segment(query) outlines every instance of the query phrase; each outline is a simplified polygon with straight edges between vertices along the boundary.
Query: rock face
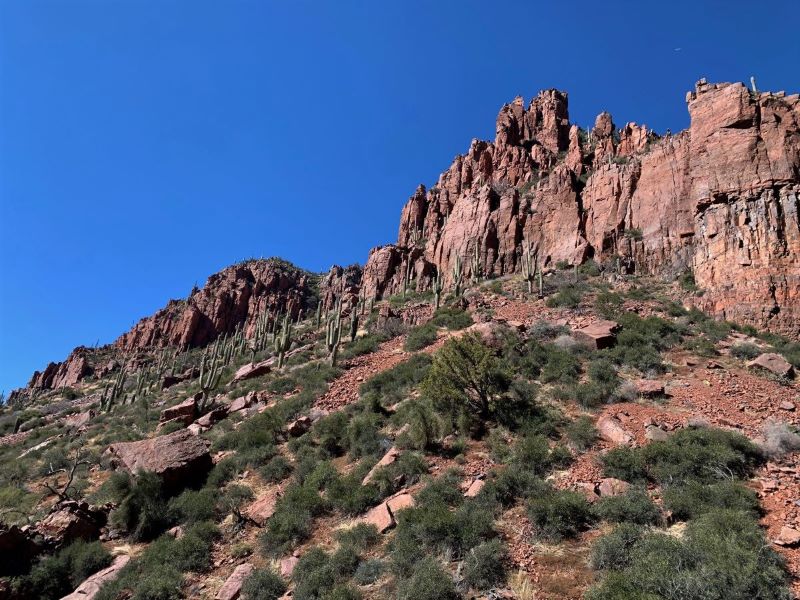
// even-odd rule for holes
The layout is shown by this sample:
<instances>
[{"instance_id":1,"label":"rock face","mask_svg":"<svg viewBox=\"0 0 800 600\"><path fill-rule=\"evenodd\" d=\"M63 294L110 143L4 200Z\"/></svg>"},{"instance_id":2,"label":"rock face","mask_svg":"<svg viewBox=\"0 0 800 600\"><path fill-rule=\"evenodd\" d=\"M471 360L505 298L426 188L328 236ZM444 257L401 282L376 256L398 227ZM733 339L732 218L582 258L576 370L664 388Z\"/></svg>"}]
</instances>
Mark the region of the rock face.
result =
<instances>
[{"instance_id":1,"label":"rock face","mask_svg":"<svg viewBox=\"0 0 800 600\"><path fill-rule=\"evenodd\" d=\"M794 372L793 366L780 354L772 353L766 353L760 355L755 359L747 363L747 367L762 369L770 372L776 375L789 378L793 376Z\"/></svg>"},{"instance_id":2,"label":"rock face","mask_svg":"<svg viewBox=\"0 0 800 600\"><path fill-rule=\"evenodd\" d=\"M186 300L173 301L152 316L142 320L115 342L119 349L128 351L151 347L177 346L182 347L201 346L243 324L247 333L254 325L259 315L266 311L272 314L289 312L295 318L307 309L311 295L309 274L279 259L245 261L227 268L211 276L202 289L195 288Z\"/></svg>"},{"instance_id":3,"label":"rock face","mask_svg":"<svg viewBox=\"0 0 800 600\"><path fill-rule=\"evenodd\" d=\"M63 363L50 363L43 372L35 371L28 385L29 388L48 389L57 389L62 387L75 385L85 377L92 374L92 369L87 359L88 349L84 347L77 347Z\"/></svg>"},{"instance_id":4,"label":"rock face","mask_svg":"<svg viewBox=\"0 0 800 600\"><path fill-rule=\"evenodd\" d=\"M118 466L134 474L140 471L151 471L161 476L167 488L180 488L196 480L210 470L212 462L207 441L183 429L169 434L139 441L118 443L109 447L107 451Z\"/></svg>"},{"instance_id":5,"label":"rock face","mask_svg":"<svg viewBox=\"0 0 800 600\"><path fill-rule=\"evenodd\" d=\"M347 267L343 267L336 265L332 266L328 274L324 276L320 282L320 300L323 305L323 309L328 310L333 309L337 299L341 299L343 306L352 306L356 304L360 290L360 284L362 277L362 267L356 263Z\"/></svg>"},{"instance_id":6,"label":"rock face","mask_svg":"<svg viewBox=\"0 0 800 600\"><path fill-rule=\"evenodd\" d=\"M92 600L97 596L104 584L117 578L122 568L126 566L130 560L130 556L126 555L121 555L114 558L110 566L94 574L87 579L73 592L61 599L64 600Z\"/></svg>"},{"instance_id":7,"label":"rock face","mask_svg":"<svg viewBox=\"0 0 800 600\"><path fill-rule=\"evenodd\" d=\"M62 503L58 509L48 515L36 525L36 529L52 547L66 546L78 539L90 541L98 538L102 527L106 524L107 514L101 510L94 509L87 504L74 501L68 501Z\"/></svg>"},{"instance_id":8,"label":"rock face","mask_svg":"<svg viewBox=\"0 0 800 600\"><path fill-rule=\"evenodd\" d=\"M591 133L569 125L566 94L551 89L540 93L526 108L521 97L500 109L494 142L473 141L466 155L459 155L431 189L420 186L402 210L397 244L372 249L364 269L361 294L380 297L399 292L409 263L415 287L426 290L437 270L441 271L446 287L451 285L454 258L461 255L467 279L471 274L473 253L477 250L482 275L499 275L519 271L522 239L530 241L545 266L562 260L574 264L593 257L598 263L620 255L624 269L672 277L691 268L698 286L706 292L694 302L716 316L794 335L800 333L800 112L799 95L753 93L741 83L708 84L702 79L686 97L692 124L688 130L660 138L644 126L629 123L617 133L610 114L601 112Z\"/></svg>"},{"instance_id":9,"label":"rock face","mask_svg":"<svg viewBox=\"0 0 800 600\"><path fill-rule=\"evenodd\" d=\"M255 568L251 563L245 563L236 567L233 572L220 589L215 597L216 600L234 600L239 599L244 581L251 575Z\"/></svg>"}]
</instances>

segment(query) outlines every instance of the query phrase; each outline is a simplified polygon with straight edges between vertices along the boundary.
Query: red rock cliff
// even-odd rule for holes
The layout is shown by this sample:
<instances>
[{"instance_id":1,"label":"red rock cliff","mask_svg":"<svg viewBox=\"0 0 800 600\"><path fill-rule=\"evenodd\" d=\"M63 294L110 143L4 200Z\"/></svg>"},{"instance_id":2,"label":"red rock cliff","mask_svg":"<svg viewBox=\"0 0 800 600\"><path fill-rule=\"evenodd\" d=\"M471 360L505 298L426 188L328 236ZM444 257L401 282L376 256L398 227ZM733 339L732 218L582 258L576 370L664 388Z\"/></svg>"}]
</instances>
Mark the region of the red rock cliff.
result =
<instances>
[{"instance_id":1,"label":"red rock cliff","mask_svg":"<svg viewBox=\"0 0 800 600\"><path fill-rule=\"evenodd\" d=\"M751 92L742 84L709 84L702 80L686 98L691 119L689 130L660 138L643 126L630 123L617 132L609 113L601 113L590 133L569 125L566 94L552 90L542 92L525 108L521 97L500 109L494 143L474 140L466 155L458 156L430 190L420 186L402 210L397 244L372 249L363 273L362 292L366 297L398 293L407 261L411 261L417 287L426 288L438 268L449 282L455 257L460 255L469 277L474 249L478 246L482 275L500 275L517 271L523 238L531 242L548 265L562 260L575 264L590 258L600 261L621 255L638 272L673 276L690 268L704 293L695 302L716 316L753 324L797 336L800 332L800 227L797 217L800 193L800 101L796 95Z\"/></svg>"}]
</instances>

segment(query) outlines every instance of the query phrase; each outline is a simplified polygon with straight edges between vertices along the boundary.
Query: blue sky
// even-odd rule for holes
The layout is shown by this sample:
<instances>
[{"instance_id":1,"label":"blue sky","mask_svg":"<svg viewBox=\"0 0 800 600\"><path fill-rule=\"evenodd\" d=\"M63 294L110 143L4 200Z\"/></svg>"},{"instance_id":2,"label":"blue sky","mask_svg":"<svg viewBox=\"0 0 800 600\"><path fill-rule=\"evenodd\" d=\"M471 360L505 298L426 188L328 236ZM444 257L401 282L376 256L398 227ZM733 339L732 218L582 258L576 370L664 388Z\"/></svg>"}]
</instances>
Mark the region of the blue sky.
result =
<instances>
[{"instance_id":1,"label":"blue sky","mask_svg":"<svg viewBox=\"0 0 800 600\"><path fill-rule=\"evenodd\" d=\"M555 87L569 91L571 120L585 126L602 110L611 111L618 125L632 120L675 132L689 124L683 96L700 76L715 80L746 80L754 73L761 89L797 89L800 59L797 29L800 15L797 0L701 2L492 2L465 0L426 2L127 0L1 0L0 5L0 390L24 385L33 370L65 357L74 345L110 342L134 323L221 268L244 257L279 255L311 270L325 270L333 263L364 262L370 247L395 240L401 206L419 182L431 184L473 137L492 138L498 108L519 93L529 99L540 89Z\"/></svg>"}]
</instances>

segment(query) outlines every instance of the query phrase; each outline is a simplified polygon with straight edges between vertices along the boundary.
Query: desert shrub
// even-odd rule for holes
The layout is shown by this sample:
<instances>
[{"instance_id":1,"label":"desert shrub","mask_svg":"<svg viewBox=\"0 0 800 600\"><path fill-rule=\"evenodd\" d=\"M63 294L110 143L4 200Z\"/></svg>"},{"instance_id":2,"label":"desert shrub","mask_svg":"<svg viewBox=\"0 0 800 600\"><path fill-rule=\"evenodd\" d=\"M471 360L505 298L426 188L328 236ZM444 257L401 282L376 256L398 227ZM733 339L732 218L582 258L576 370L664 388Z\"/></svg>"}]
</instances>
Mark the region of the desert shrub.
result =
<instances>
[{"instance_id":1,"label":"desert shrub","mask_svg":"<svg viewBox=\"0 0 800 600\"><path fill-rule=\"evenodd\" d=\"M111 513L111 523L128 533L136 541L145 541L153 539L163 531L170 523L168 505L159 476L150 472L140 472L135 479L119 477L117 479L118 489L123 495L117 498L120 506Z\"/></svg>"},{"instance_id":2,"label":"desert shrub","mask_svg":"<svg viewBox=\"0 0 800 600\"><path fill-rule=\"evenodd\" d=\"M588 449L594 445L598 438L598 433L591 418L585 416L581 416L571 422L565 429L565 435L571 446L576 450L582 452Z\"/></svg>"},{"instance_id":3,"label":"desert shrub","mask_svg":"<svg viewBox=\"0 0 800 600\"><path fill-rule=\"evenodd\" d=\"M355 516L363 513L366 509L379 501L381 497L378 487L374 485L361 485L364 473L361 469L344 476L338 476L326 486L326 498L334 509L338 510L346 515Z\"/></svg>"},{"instance_id":4,"label":"desert shrub","mask_svg":"<svg viewBox=\"0 0 800 600\"><path fill-rule=\"evenodd\" d=\"M334 536L341 546L348 546L354 549L358 552L363 552L375 545L380 541L380 534L375 526L367 523L358 523L352 527L337 531Z\"/></svg>"},{"instance_id":5,"label":"desert shrub","mask_svg":"<svg viewBox=\"0 0 800 600\"><path fill-rule=\"evenodd\" d=\"M260 536L260 541L263 551L269 555L279 555L295 544L305 540L311 532L313 518L323 513L325 509L325 503L316 489L309 485L294 484L289 486L282 497L277 502L275 512L268 522L266 531Z\"/></svg>"},{"instance_id":6,"label":"desert shrub","mask_svg":"<svg viewBox=\"0 0 800 600\"><path fill-rule=\"evenodd\" d=\"M426 376L432 361L427 354L416 354L406 361L375 375L362 384L360 388L360 394L363 399L368 402L372 401L382 406L390 406L402 400L412 388L420 383Z\"/></svg>"},{"instance_id":7,"label":"desert shrub","mask_svg":"<svg viewBox=\"0 0 800 600\"><path fill-rule=\"evenodd\" d=\"M253 571L242 584L242 600L276 600L282 596L286 591L286 587L282 579L273 569L261 568Z\"/></svg>"},{"instance_id":8,"label":"desert shrub","mask_svg":"<svg viewBox=\"0 0 800 600\"><path fill-rule=\"evenodd\" d=\"M282 481L292 473L292 467L289 461L282 455L278 455L271 458L266 464L259 468L258 473L266 482L276 483Z\"/></svg>"},{"instance_id":9,"label":"desert shrub","mask_svg":"<svg viewBox=\"0 0 800 600\"><path fill-rule=\"evenodd\" d=\"M574 392L575 398L580 405L586 408L593 407L615 400L615 393L619 385L619 380L614 365L607 358L597 358L589 363L588 370L588 381L577 386Z\"/></svg>"},{"instance_id":10,"label":"desert shrub","mask_svg":"<svg viewBox=\"0 0 800 600\"><path fill-rule=\"evenodd\" d=\"M418 351L434 343L437 339L437 328L433 323L428 323L423 325L415 327L409 330L404 345L405 351Z\"/></svg>"},{"instance_id":11,"label":"desert shrub","mask_svg":"<svg viewBox=\"0 0 800 600\"><path fill-rule=\"evenodd\" d=\"M535 531L536 537L550 541L556 541L577 536L580 532L588 528L594 521L594 515L591 507L586 499L582 494L572 491L551 489L540 495L532 498L528 501L527 512Z\"/></svg>"},{"instance_id":12,"label":"desert shrub","mask_svg":"<svg viewBox=\"0 0 800 600\"><path fill-rule=\"evenodd\" d=\"M244 468L240 460L237 456L227 456L218 462L210 471L206 480L206 486L212 489L217 489L223 486L237 476Z\"/></svg>"},{"instance_id":13,"label":"desert shrub","mask_svg":"<svg viewBox=\"0 0 800 600\"><path fill-rule=\"evenodd\" d=\"M662 514L645 490L633 488L624 494L602 498L594 507L597 515L603 520L616 523L626 522L641 525L658 525L662 520Z\"/></svg>"},{"instance_id":14,"label":"desert shrub","mask_svg":"<svg viewBox=\"0 0 800 600\"><path fill-rule=\"evenodd\" d=\"M353 577L355 582L360 585L368 585L377 581L383 574L385 570L385 565L383 561L378 559L368 559L360 563Z\"/></svg>"},{"instance_id":15,"label":"desert shrub","mask_svg":"<svg viewBox=\"0 0 800 600\"><path fill-rule=\"evenodd\" d=\"M438 416L429 400L422 398L415 398L401 404L391 421L397 425L406 425L405 430L397 437L396 442L398 446L420 450L432 448L436 441L440 439L443 429Z\"/></svg>"},{"instance_id":16,"label":"desert shrub","mask_svg":"<svg viewBox=\"0 0 800 600\"><path fill-rule=\"evenodd\" d=\"M710 358L718 355L719 354L714 343L710 340L704 337L693 337L688 339L684 342L683 347L697 356Z\"/></svg>"},{"instance_id":17,"label":"desert shrub","mask_svg":"<svg viewBox=\"0 0 800 600\"><path fill-rule=\"evenodd\" d=\"M583 290L580 286L572 284L567 284L560 289L554 294L547 298L546 305L551 308L560 307L575 309L579 306L583 296Z\"/></svg>"},{"instance_id":18,"label":"desert shrub","mask_svg":"<svg viewBox=\"0 0 800 600\"><path fill-rule=\"evenodd\" d=\"M294 377L288 376L283 376L271 381L266 388L271 392L277 394L286 394L292 391L298 387L298 383Z\"/></svg>"},{"instance_id":19,"label":"desert shrub","mask_svg":"<svg viewBox=\"0 0 800 600\"><path fill-rule=\"evenodd\" d=\"M357 337L354 341L347 344L342 354L342 358L351 358L375 352L378 348L381 342L385 341L388 337L383 335L373 333Z\"/></svg>"},{"instance_id":20,"label":"desert shrub","mask_svg":"<svg viewBox=\"0 0 800 600\"><path fill-rule=\"evenodd\" d=\"M676 432L663 442L652 442L641 448L634 449L619 447L610 451L603 459L606 473L610 476L631 481L647 479L664 484L674 484L692 480L709 483L732 477L745 478L764 460L761 451L745 437L735 432L711 428L687 428Z\"/></svg>"},{"instance_id":21,"label":"desert shrub","mask_svg":"<svg viewBox=\"0 0 800 600\"><path fill-rule=\"evenodd\" d=\"M460 309L448 307L443 307L435 312L429 323L436 327L443 327L452 330L458 330L466 328L473 324L473 320L469 313Z\"/></svg>"},{"instance_id":22,"label":"desert shrub","mask_svg":"<svg viewBox=\"0 0 800 600\"><path fill-rule=\"evenodd\" d=\"M418 481L421 475L427 473L427 463L423 457L418 453L414 452L403 452L396 461L391 464L377 469L372 479L372 483L379 491L380 497L385 497L398 490L398 486L402 484L408 485L412 485Z\"/></svg>"},{"instance_id":23,"label":"desert shrub","mask_svg":"<svg viewBox=\"0 0 800 600\"><path fill-rule=\"evenodd\" d=\"M14 581L14 590L21 597L56 600L68 594L89 576L111 564L111 556L99 542L91 542L77 541L51 556L44 557L34 564L27 575Z\"/></svg>"},{"instance_id":24,"label":"desert shrub","mask_svg":"<svg viewBox=\"0 0 800 600\"><path fill-rule=\"evenodd\" d=\"M495 539L480 544L472 548L468 553L465 559L463 572L464 580L469 586L477 590L487 590L505 580L504 563L506 552L502 543Z\"/></svg>"},{"instance_id":25,"label":"desert shrub","mask_svg":"<svg viewBox=\"0 0 800 600\"><path fill-rule=\"evenodd\" d=\"M417 565L412 576L400 583L398 596L399 600L457 600L459 596L456 591L450 574L443 569L436 559L432 557L424 557Z\"/></svg>"},{"instance_id":26,"label":"desert shrub","mask_svg":"<svg viewBox=\"0 0 800 600\"><path fill-rule=\"evenodd\" d=\"M754 359L760 355L763 351L757 346L750 343L739 343L732 346L730 350L731 355L742 360L750 360Z\"/></svg>"},{"instance_id":27,"label":"desert shrub","mask_svg":"<svg viewBox=\"0 0 800 600\"><path fill-rule=\"evenodd\" d=\"M630 565L633 548L645 534L645 529L639 525L623 522L614 528L612 532L600 538L592 545L590 562L592 567L597 570L620 570Z\"/></svg>"},{"instance_id":28,"label":"desert shrub","mask_svg":"<svg viewBox=\"0 0 800 600\"><path fill-rule=\"evenodd\" d=\"M663 493L664 507L672 512L673 519L686 520L696 518L706 513L719 509L731 509L758 515L760 510L758 499L755 493L739 482L731 481L723 481L706 485L695 481L690 481L682 485L669 486L664 489Z\"/></svg>"},{"instance_id":29,"label":"desert shrub","mask_svg":"<svg viewBox=\"0 0 800 600\"><path fill-rule=\"evenodd\" d=\"M693 272L690 270L685 270L682 274L678 276L678 281L680 285L684 290L693 292L698 290L695 280Z\"/></svg>"},{"instance_id":30,"label":"desert shrub","mask_svg":"<svg viewBox=\"0 0 800 600\"><path fill-rule=\"evenodd\" d=\"M618 364L630 366L644 372L663 372L664 366L659 352L667 349L680 341L682 334L680 329L672 322L653 316L642 318L635 314L626 312L620 315L617 320L623 327L622 331L618 334L616 346L609 351L609 356Z\"/></svg>"},{"instance_id":31,"label":"desert shrub","mask_svg":"<svg viewBox=\"0 0 800 600\"><path fill-rule=\"evenodd\" d=\"M613 319L618 315L622 308L624 300L623 297L616 293L608 291L602 291L597 294L595 301L595 309L599 315L607 319Z\"/></svg>"},{"instance_id":32,"label":"desert shrub","mask_svg":"<svg viewBox=\"0 0 800 600\"><path fill-rule=\"evenodd\" d=\"M314 600L318 598L328 598L331 591L354 574L360 561L358 554L351 547L343 547L331 554L327 554L319 548L312 548L301 557L293 572L293 579L296 585L293 597L299 600Z\"/></svg>"},{"instance_id":33,"label":"desert shrub","mask_svg":"<svg viewBox=\"0 0 800 600\"><path fill-rule=\"evenodd\" d=\"M170 500L169 504L170 512L176 516L180 522L184 523L191 524L203 521L212 520L215 516L218 491L209 489L197 490L187 490L178 496Z\"/></svg>"},{"instance_id":34,"label":"desert shrub","mask_svg":"<svg viewBox=\"0 0 800 600\"><path fill-rule=\"evenodd\" d=\"M383 437L380 432L378 419L375 414L365 412L352 418L346 430L347 447L349 454L352 459L357 459L366 456L374 456L382 453L382 447Z\"/></svg>"},{"instance_id":35,"label":"desert shrub","mask_svg":"<svg viewBox=\"0 0 800 600\"><path fill-rule=\"evenodd\" d=\"M251 555L253 551L253 547L248 543L243 542L239 543L235 543L231 548L230 553L232 558L237 559L242 559L246 557Z\"/></svg>"},{"instance_id":36,"label":"desert shrub","mask_svg":"<svg viewBox=\"0 0 800 600\"><path fill-rule=\"evenodd\" d=\"M548 321L538 321L529 329L528 333L531 340L540 343L554 340L561 335L568 334L568 329L562 325L557 325Z\"/></svg>"},{"instance_id":37,"label":"desert shrub","mask_svg":"<svg viewBox=\"0 0 800 600\"><path fill-rule=\"evenodd\" d=\"M620 598L664 598L672 600L745 600L756 598L767 600L788 600L787 577L781 558L766 544L763 532L752 518L744 513L726 510L716 510L689 522L683 539L656 532L646 533L637 538L637 532L629 531L618 536L616 550L611 550L608 543L603 551L595 550L594 565L611 570L601 582L585 596L591 600L602 600ZM627 550L627 561L623 550Z\"/></svg>"},{"instance_id":38,"label":"desert shrub","mask_svg":"<svg viewBox=\"0 0 800 600\"><path fill-rule=\"evenodd\" d=\"M542 382L547 383L573 384L577 383L581 370L581 363L577 356L567 350L563 350L554 346L549 346L543 349L545 354L545 360L542 366L539 374Z\"/></svg>"},{"instance_id":39,"label":"desert shrub","mask_svg":"<svg viewBox=\"0 0 800 600\"><path fill-rule=\"evenodd\" d=\"M510 376L491 351L480 339L477 335L465 335L461 337L448 340L440 350L435 354L431 368L422 384L422 392L433 401L435 408L453 419L474 417L483 420L490 418L495 411L497 398L507 390L510 383Z\"/></svg>"},{"instance_id":40,"label":"desert shrub","mask_svg":"<svg viewBox=\"0 0 800 600\"><path fill-rule=\"evenodd\" d=\"M800 450L800 435L797 430L784 422L771 418L765 422L763 429L763 442L761 448L766 455L772 457L779 457L789 452Z\"/></svg>"},{"instance_id":41,"label":"desert shrub","mask_svg":"<svg viewBox=\"0 0 800 600\"><path fill-rule=\"evenodd\" d=\"M598 264L593 260L589 259L578 267L578 272L583 275L590 277L596 277L601 274L601 270Z\"/></svg>"}]
</instances>

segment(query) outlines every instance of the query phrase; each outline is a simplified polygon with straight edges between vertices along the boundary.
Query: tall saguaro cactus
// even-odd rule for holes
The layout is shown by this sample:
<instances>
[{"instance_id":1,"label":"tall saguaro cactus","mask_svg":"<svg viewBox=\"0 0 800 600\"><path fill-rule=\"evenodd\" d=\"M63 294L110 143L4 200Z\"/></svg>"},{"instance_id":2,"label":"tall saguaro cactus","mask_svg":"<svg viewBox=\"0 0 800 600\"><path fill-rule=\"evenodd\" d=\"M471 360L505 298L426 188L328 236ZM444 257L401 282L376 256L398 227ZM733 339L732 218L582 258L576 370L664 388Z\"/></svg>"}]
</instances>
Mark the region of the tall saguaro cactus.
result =
<instances>
[{"instance_id":1,"label":"tall saguaro cactus","mask_svg":"<svg viewBox=\"0 0 800 600\"><path fill-rule=\"evenodd\" d=\"M335 366L338 354L338 350L341 338L341 303L339 301L333 314L329 316L326 334L326 346L328 350L330 362L331 366Z\"/></svg>"},{"instance_id":2,"label":"tall saguaro cactus","mask_svg":"<svg viewBox=\"0 0 800 600\"><path fill-rule=\"evenodd\" d=\"M460 255L457 255L453 267L453 272L454 294L456 297L460 297L461 293L461 288L463 275L462 266L462 260Z\"/></svg>"},{"instance_id":3,"label":"tall saguaro cactus","mask_svg":"<svg viewBox=\"0 0 800 600\"><path fill-rule=\"evenodd\" d=\"M291 345L291 323L288 312L284 317L282 327L279 334L276 330L274 344L278 359L278 368L282 369L285 362L285 355Z\"/></svg>"},{"instance_id":4,"label":"tall saguaro cactus","mask_svg":"<svg viewBox=\"0 0 800 600\"><path fill-rule=\"evenodd\" d=\"M440 306L441 296L443 289L442 278L438 268L432 284L432 289L434 296L434 311L438 310Z\"/></svg>"},{"instance_id":5,"label":"tall saguaro cactus","mask_svg":"<svg viewBox=\"0 0 800 600\"><path fill-rule=\"evenodd\" d=\"M522 267L523 278L527 283L528 293L532 295L533 287L533 283L537 269L537 257L532 248L531 242L523 242Z\"/></svg>"},{"instance_id":6,"label":"tall saguaro cactus","mask_svg":"<svg viewBox=\"0 0 800 600\"><path fill-rule=\"evenodd\" d=\"M473 284L478 284L481 280L481 262L480 258L481 248L481 244L479 240L473 248L471 268L471 276Z\"/></svg>"},{"instance_id":7,"label":"tall saguaro cactus","mask_svg":"<svg viewBox=\"0 0 800 600\"><path fill-rule=\"evenodd\" d=\"M350 340L352 343L355 339L357 334L359 322L359 318L358 314L357 307L353 307L351 310L350 331Z\"/></svg>"}]
</instances>

